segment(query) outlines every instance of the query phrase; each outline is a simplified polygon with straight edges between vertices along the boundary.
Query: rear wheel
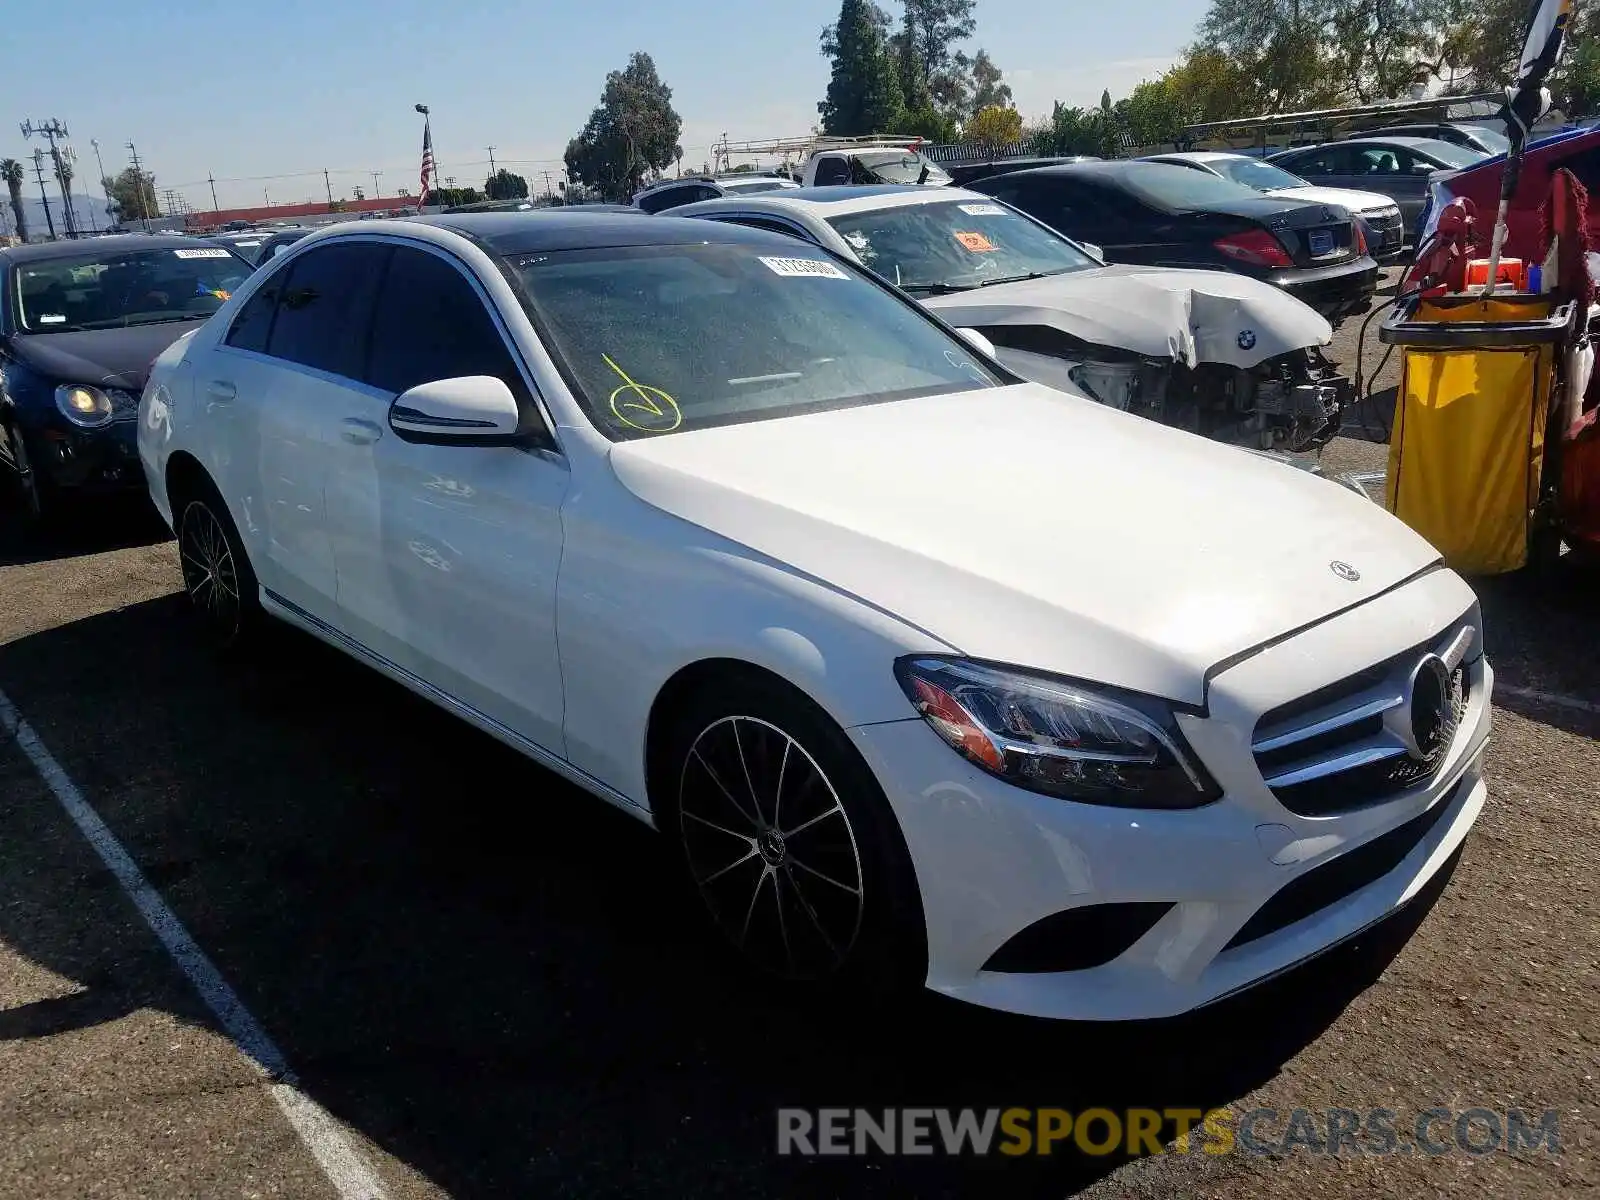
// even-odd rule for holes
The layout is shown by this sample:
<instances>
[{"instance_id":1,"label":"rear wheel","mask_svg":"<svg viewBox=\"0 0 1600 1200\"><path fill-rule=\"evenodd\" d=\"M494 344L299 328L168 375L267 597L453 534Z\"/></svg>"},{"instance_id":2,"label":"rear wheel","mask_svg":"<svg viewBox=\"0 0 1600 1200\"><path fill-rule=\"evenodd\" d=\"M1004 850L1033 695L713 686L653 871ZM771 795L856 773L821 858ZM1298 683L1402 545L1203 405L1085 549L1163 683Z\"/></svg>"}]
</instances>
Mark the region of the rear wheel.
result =
<instances>
[{"instance_id":1,"label":"rear wheel","mask_svg":"<svg viewBox=\"0 0 1600 1200\"><path fill-rule=\"evenodd\" d=\"M233 651L249 646L259 629L261 616L256 578L225 506L214 494L183 500L178 521L177 540L184 583L193 610L209 640L222 650Z\"/></svg>"},{"instance_id":2,"label":"rear wheel","mask_svg":"<svg viewBox=\"0 0 1600 1200\"><path fill-rule=\"evenodd\" d=\"M763 971L797 984L865 986L869 991L897 993L921 981L927 967L920 901L901 833L876 781L842 733L819 709L778 685L750 679L734 679L698 692L674 715L661 776L663 830L674 839L684 870L710 918L744 960Z\"/></svg>"}]
</instances>

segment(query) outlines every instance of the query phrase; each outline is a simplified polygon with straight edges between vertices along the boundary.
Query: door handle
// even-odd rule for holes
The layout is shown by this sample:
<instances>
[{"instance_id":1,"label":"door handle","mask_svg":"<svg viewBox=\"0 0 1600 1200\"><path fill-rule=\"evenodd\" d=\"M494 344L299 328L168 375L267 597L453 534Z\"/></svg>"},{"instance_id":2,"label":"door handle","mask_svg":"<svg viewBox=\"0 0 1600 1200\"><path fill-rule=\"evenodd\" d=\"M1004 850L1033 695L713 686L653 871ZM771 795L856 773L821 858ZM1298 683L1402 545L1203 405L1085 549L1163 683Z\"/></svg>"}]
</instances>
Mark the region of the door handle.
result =
<instances>
[{"instance_id":1,"label":"door handle","mask_svg":"<svg viewBox=\"0 0 1600 1200\"><path fill-rule=\"evenodd\" d=\"M369 445L381 438L382 430L380 426L373 422L355 418L347 418L341 421L341 438L348 443L355 445Z\"/></svg>"},{"instance_id":2,"label":"door handle","mask_svg":"<svg viewBox=\"0 0 1600 1200\"><path fill-rule=\"evenodd\" d=\"M219 401L230 401L236 398L237 392L236 387L232 382L224 380L213 380L208 384L207 392L210 397Z\"/></svg>"}]
</instances>

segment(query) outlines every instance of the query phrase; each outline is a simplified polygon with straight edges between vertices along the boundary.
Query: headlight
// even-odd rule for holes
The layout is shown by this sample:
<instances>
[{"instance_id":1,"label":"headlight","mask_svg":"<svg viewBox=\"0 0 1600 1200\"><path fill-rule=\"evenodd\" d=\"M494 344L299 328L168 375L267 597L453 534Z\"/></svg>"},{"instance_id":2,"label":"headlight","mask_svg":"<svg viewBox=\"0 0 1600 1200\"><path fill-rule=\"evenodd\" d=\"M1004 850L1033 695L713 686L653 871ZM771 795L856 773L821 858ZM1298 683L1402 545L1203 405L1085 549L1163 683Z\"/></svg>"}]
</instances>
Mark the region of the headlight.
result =
<instances>
[{"instance_id":1,"label":"headlight","mask_svg":"<svg viewBox=\"0 0 1600 1200\"><path fill-rule=\"evenodd\" d=\"M1215 801L1222 792L1185 744L1170 706L1152 698L1095 688L1054 678L957 659L914 657L896 662L897 679L918 712L952 748L984 770L1022 788L1075 801L1132 808L1193 808Z\"/></svg>"},{"instance_id":2,"label":"headlight","mask_svg":"<svg viewBox=\"0 0 1600 1200\"><path fill-rule=\"evenodd\" d=\"M107 424L112 420L113 409L111 400L104 392L96 388L82 385L62 385L55 389L55 402L58 409L71 423L82 428L96 428Z\"/></svg>"}]
</instances>

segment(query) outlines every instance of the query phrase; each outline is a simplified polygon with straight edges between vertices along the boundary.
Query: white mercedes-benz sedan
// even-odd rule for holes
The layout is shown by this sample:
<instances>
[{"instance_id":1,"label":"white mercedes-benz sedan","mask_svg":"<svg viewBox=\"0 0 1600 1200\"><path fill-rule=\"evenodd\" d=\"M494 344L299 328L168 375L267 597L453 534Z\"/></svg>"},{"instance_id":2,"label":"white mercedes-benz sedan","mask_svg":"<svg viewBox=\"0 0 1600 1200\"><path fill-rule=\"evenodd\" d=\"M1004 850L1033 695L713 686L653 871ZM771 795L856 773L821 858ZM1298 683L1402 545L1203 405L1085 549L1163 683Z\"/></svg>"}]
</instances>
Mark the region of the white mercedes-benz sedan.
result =
<instances>
[{"instance_id":1,"label":"white mercedes-benz sedan","mask_svg":"<svg viewBox=\"0 0 1600 1200\"><path fill-rule=\"evenodd\" d=\"M161 355L142 398L138 449L154 500L175 530L195 614L224 649L245 648L270 616L324 639L661 831L712 920L751 963L787 978L839 985L917 983L974 1003L1039 1016L1112 1019L1174 1015L1263 980L1361 931L1411 900L1458 849L1486 800L1481 771L1491 684L1475 596L1424 541L1370 502L1315 478L1015 377L985 350L855 263L771 232L668 217L530 212L342 225L309 235L245 282L208 323Z\"/></svg>"}]
</instances>

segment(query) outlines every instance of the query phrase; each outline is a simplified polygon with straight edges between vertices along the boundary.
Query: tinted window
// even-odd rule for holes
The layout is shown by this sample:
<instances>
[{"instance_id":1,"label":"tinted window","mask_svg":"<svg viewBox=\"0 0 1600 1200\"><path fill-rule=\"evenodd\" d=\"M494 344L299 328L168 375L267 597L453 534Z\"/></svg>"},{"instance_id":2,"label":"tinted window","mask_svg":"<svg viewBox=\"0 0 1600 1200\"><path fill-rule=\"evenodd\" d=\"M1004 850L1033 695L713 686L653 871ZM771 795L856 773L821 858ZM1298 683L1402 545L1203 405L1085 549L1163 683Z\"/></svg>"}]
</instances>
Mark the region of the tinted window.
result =
<instances>
[{"instance_id":1,"label":"tinted window","mask_svg":"<svg viewBox=\"0 0 1600 1200\"><path fill-rule=\"evenodd\" d=\"M1138 197L1163 209L1181 211L1256 198L1255 190L1211 174L1184 170L1164 164L1154 163L1132 163L1117 178L1117 182Z\"/></svg>"},{"instance_id":2,"label":"tinted window","mask_svg":"<svg viewBox=\"0 0 1600 1200\"><path fill-rule=\"evenodd\" d=\"M1350 157L1347 151L1333 147L1327 147L1302 155L1279 161L1279 165L1300 176L1320 176L1350 173Z\"/></svg>"},{"instance_id":3,"label":"tinted window","mask_svg":"<svg viewBox=\"0 0 1600 1200\"><path fill-rule=\"evenodd\" d=\"M686 187L672 187L660 189L640 199L639 206L643 211L653 214L669 207L679 206L700 198L693 189Z\"/></svg>"},{"instance_id":4,"label":"tinted window","mask_svg":"<svg viewBox=\"0 0 1600 1200\"><path fill-rule=\"evenodd\" d=\"M274 357L343 376L358 377L365 330L373 299L389 248L375 243L348 242L313 249L293 262L287 270L266 350Z\"/></svg>"},{"instance_id":5,"label":"tinted window","mask_svg":"<svg viewBox=\"0 0 1600 1200\"><path fill-rule=\"evenodd\" d=\"M1426 140L1413 147L1416 155L1449 168L1459 169L1472 165L1490 156L1482 151L1437 140Z\"/></svg>"},{"instance_id":6,"label":"tinted window","mask_svg":"<svg viewBox=\"0 0 1600 1200\"><path fill-rule=\"evenodd\" d=\"M851 181L851 169L848 161L839 157L828 157L818 162L814 178L815 185L819 186L847 184Z\"/></svg>"},{"instance_id":7,"label":"tinted window","mask_svg":"<svg viewBox=\"0 0 1600 1200\"><path fill-rule=\"evenodd\" d=\"M217 310L251 273L251 265L226 247L195 242L170 247L86 251L81 255L22 262L15 269L16 291L12 297L23 331L54 333L204 319Z\"/></svg>"},{"instance_id":8,"label":"tinted window","mask_svg":"<svg viewBox=\"0 0 1600 1200\"><path fill-rule=\"evenodd\" d=\"M1600 146L1571 157L1554 165L1551 170L1564 168L1572 172L1589 193L1591 197L1600 197ZM1595 204L1600 201L1591 198L1591 214Z\"/></svg>"},{"instance_id":9,"label":"tinted window","mask_svg":"<svg viewBox=\"0 0 1600 1200\"><path fill-rule=\"evenodd\" d=\"M276 304L285 272L278 272L253 293L233 321L226 339L228 345L245 350L265 353Z\"/></svg>"},{"instance_id":10,"label":"tinted window","mask_svg":"<svg viewBox=\"0 0 1600 1200\"><path fill-rule=\"evenodd\" d=\"M777 219L741 216L729 219L732 223L811 241L813 240L808 233Z\"/></svg>"},{"instance_id":11,"label":"tinted window","mask_svg":"<svg viewBox=\"0 0 1600 1200\"><path fill-rule=\"evenodd\" d=\"M503 379L519 397L527 393L503 339L475 289L454 266L432 253L396 247L375 310L365 379L374 386L395 394L424 383L465 376L486 375Z\"/></svg>"}]
</instances>

